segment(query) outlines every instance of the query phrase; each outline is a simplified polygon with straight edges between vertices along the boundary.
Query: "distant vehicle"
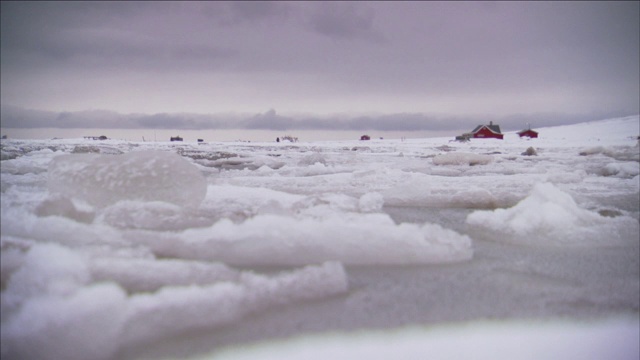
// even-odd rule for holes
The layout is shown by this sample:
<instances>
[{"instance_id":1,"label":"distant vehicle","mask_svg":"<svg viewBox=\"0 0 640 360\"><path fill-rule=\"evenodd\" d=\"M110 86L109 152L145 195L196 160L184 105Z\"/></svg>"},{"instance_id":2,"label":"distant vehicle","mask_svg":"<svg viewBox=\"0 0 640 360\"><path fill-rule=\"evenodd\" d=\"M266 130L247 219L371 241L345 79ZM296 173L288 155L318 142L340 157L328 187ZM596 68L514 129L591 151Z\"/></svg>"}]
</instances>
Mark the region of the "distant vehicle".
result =
<instances>
[{"instance_id":1,"label":"distant vehicle","mask_svg":"<svg viewBox=\"0 0 640 360\"><path fill-rule=\"evenodd\" d=\"M182 140L184 139L179 136L174 136L176 137L172 137L171 136L170 141L174 142L172 141L184 141Z\"/></svg>"},{"instance_id":2,"label":"distant vehicle","mask_svg":"<svg viewBox=\"0 0 640 360\"><path fill-rule=\"evenodd\" d=\"M85 139L100 140L108 140L108 137L103 135L101 136L84 136Z\"/></svg>"},{"instance_id":3,"label":"distant vehicle","mask_svg":"<svg viewBox=\"0 0 640 360\"><path fill-rule=\"evenodd\" d=\"M362 135L360 139L361 140L370 140L370 136L368 135Z\"/></svg>"}]
</instances>

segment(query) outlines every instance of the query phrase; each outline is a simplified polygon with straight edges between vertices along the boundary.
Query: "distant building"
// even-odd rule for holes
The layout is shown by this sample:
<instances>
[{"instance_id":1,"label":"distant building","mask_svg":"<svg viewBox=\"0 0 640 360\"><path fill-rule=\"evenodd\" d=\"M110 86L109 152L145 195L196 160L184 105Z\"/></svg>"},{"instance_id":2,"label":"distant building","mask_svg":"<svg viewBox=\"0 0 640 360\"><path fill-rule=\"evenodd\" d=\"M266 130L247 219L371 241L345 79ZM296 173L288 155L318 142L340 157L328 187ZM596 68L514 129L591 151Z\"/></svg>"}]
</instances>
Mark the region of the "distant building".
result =
<instances>
[{"instance_id":1,"label":"distant building","mask_svg":"<svg viewBox=\"0 0 640 360\"><path fill-rule=\"evenodd\" d=\"M362 135L360 139L361 140L370 140L370 136L368 135Z\"/></svg>"},{"instance_id":2,"label":"distant building","mask_svg":"<svg viewBox=\"0 0 640 360\"><path fill-rule=\"evenodd\" d=\"M181 136L175 136L177 137L172 137L171 136L170 141L174 142L172 141L183 141L183 138L179 137Z\"/></svg>"},{"instance_id":3,"label":"distant building","mask_svg":"<svg viewBox=\"0 0 640 360\"><path fill-rule=\"evenodd\" d=\"M503 135L501 132L499 125L494 125L491 120L489 125L479 125L470 133L472 138L488 138L503 139Z\"/></svg>"},{"instance_id":4,"label":"distant building","mask_svg":"<svg viewBox=\"0 0 640 360\"><path fill-rule=\"evenodd\" d=\"M534 131L535 130L528 129L519 131L517 134L520 136L518 137L538 138L538 132Z\"/></svg>"}]
</instances>

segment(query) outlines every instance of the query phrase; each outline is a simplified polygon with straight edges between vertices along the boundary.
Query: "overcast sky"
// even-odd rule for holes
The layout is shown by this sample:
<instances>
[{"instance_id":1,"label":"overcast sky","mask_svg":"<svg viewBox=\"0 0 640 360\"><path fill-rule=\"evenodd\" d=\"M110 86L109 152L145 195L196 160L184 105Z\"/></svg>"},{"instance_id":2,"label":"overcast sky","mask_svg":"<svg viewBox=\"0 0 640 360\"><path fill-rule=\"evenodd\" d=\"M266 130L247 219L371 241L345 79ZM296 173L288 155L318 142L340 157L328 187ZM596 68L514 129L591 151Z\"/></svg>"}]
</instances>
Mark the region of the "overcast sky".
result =
<instances>
[{"instance_id":1,"label":"overcast sky","mask_svg":"<svg viewBox=\"0 0 640 360\"><path fill-rule=\"evenodd\" d=\"M512 124L538 120L543 125L636 114L640 112L640 11L638 2L272 2L1 2L1 91L2 127L73 126L194 128L210 127L307 128L360 128L433 129L472 126L480 119L501 120Z\"/></svg>"}]
</instances>

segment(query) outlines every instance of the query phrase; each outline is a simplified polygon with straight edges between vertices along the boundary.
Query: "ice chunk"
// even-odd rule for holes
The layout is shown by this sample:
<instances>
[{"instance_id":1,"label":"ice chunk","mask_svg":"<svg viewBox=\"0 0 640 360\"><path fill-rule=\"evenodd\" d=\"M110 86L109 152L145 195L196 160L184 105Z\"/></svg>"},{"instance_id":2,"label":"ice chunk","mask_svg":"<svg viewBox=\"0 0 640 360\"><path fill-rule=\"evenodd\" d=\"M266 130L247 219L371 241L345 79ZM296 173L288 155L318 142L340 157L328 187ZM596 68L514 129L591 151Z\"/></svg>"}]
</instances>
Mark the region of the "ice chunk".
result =
<instances>
[{"instance_id":1,"label":"ice chunk","mask_svg":"<svg viewBox=\"0 0 640 360\"><path fill-rule=\"evenodd\" d=\"M90 153L113 154L122 154L123 152L116 148L107 146L85 145L76 145L72 151L72 153Z\"/></svg>"},{"instance_id":2,"label":"ice chunk","mask_svg":"<svg viewBox=\"0 0 640 360\"><path fill-rule=\"evenodd\" d=\"M498 203L498 199L489 191L479 187L471 186L468 190L457 192L450 200L449 206L467 208L495 208Z\"/></svg>"},{"instance_id":3,"label":"ice chunk","mask_svg":"<svg viewBox=\"0 0 640 360\"><path fill-rule=\"evenodd\" d=\"M35 214L39 216L61 216L81 222L86 223L90 223L93 221L95 214L91 211L83 211L77 208L73 202L69 198L58 195L54 195L49 198L44 200L35 210Z\"/></svg>"},{"instance_id":4,"label":"ice chunk","mask_svg":"<svg viewBox=\"0 0 640 360\"><path fill-rule=\"evenodd\" d=\"M175 259L165 259L161 260L149 259L104 257L93 259L90 263L91 273L94 280L101 281L114 281L130 292L146 292L155 291L164 286L197 285L204 285L224 281L236 281L239 276L239 272L219 263L205 263Z\"/></svg>"},{"instance_id":5,"label":"ice chunk","mask_svg":"<svg viewBox=\"0 0 640 360\"><path fill-rule=\"evenodd\" d=\"M19 268L11 275L6 289L2 294L2 357L24 359L108 359L117 349L117 337L124 322L125 293L117 286L108 284L88 286L91 279L86 259L67 248L53 244L41 244L33 246L26 254Z\"/></svg>"},{"instance_id":6,"label":"ice chunk","mask_svg":"<svg viewBox=\"0 0 640 360\"><path fill-rule=\"evenodd\" d=\"M561 172L563 171L550 172L547 176L547 181L551 183L557 184L570 183L579 183L583 181L588 176L585 170L579 169L581 170L576 170L572 172Z\"/></svg>"},{"instance_id":7,"label":"ice chunk","mask_svg":"<svg viewBox=\"0 0 640 360\"><path fill-rule=\"evenodd\" d=\"M3 237L0 246L1 250L0 253L0 288L5 289L9 279L13 274L13 273L20 268L24 261L25 256L22 250L11 246L15 244L10 244L10 237Z\"/></svg>"},{"instance_id":8,"label":"ice chunk","mask_svg":"<svg viewBox=\"0 0 640 360\"><path fill-rule=\"evenodd\" d=\"M244 187L228 185L209 185L209 190L207 196L202 205L203 208L212 209L220 216L233 217L240 215L244 217L252 216L265 211L271 211L291 209L297 203L304 200L305 196L287 193L288 192L277 191L266 188L248 187Z\"/></svg>"},{"instance_id":9,"label":"ice chunk","mask_svg":"<svg viewBox=\"0 0 640 360\"><path fill-rule=\"evenodd\" d=\"M379 193L375 192L373 193L367 193L361 196L359 200L359 207L362 212L376 212L381 210L384 204L384 197Z\"/></svg>"},{"instance_id":10,"label":"ice chunk","mask_svg":"<svg viewBox=\"0 0 640 360\"><path fill-rule=\"evenodd\" d=\"M85 223L76 221L67 217L53 216L38 217L22 208L11 209L11 211L6 211L3 206L2 217L2 235L18 237L32 241L57 243L68 247L107 246L113 246L123 249L130 247L128 243L122 240L120 235L117 229L98 223Z\"/></svg>"},{"instance_id":11,"label":"ice chunk","mask_svg":"<svg viewBox=\"0 0 640 360\"><path fill-rule=\"evenodd\" d=\"M484 155L469 153L445 153L447 154L436 155L433 159L433 164L436 165L485 165L489 163L493 160L493 157L489 155Z\"/></svg>"},{"instance_id":12,"label":"ice chunk","mask_svg":"<svg viewBox=\"0 0 640 360\"><path fill-rule=\"evenodd\" d=\"M271 276L237 272L219 264L205 264L176 260L130 259L104 258L91 261L91 271L99 281L118 280L134 290L155 289L160 285L207 283L203 286L165 286L155 293L136 294L130 297L116 284L110 282L91 284L86 259L70 250L56 245L34 245L24 257L19 269L11 276L7 288L2 294L2 357L21 359L111 359L121 346L137 345L142 342L201 328L210 328L240 320L242 316L274 306L343 293L348 289L347 276L341 263L329 262Z\"/></svg>"},{"instance_id":13,"label":"ice chunk","mask_svg":"<svg viewBox=\"0 0 640 360\"><path fill-rule=\"evenodd\" d=\"M640 174L640 164L636 162L621 162L617 163L610 163L605 166L602 170L602 175L607 176L613 176L625 178L630 178Z\"/></svg>"},{"instance_id":14,"label":"ice chunk","mask_svg":"<svg viewBox=\"0 0 640 360\"><path fill-rule=\"evenodd\" d=\"M31 174L39 174L43 173L47 171L47 167L40 164L32 159L24 160L20 158L8 160L2 162L1 171L4 174L20 175Z\"/></svg>"},{"instance_id":15,"label":"ice chunk","mask_svg":"<svg viewBox=\"0 0 640 360\"><path fill-rule=\"evenodd\" d=\"M197 213L191 208L186 208L170 203L158 201L131 201L125 200L109 206L104 209L100 215L99 220L114 227L122 229L148 229L174 231L184 229L191 227L197 227L210 225L214 222Z\"/></svg>"},{"instance_id":16,"label":"ice chunk","mask_svg":"<svg viewBox=\"0 0 640 360\"><path fill-rule=\"evenodd\" d=\"M417 206L421 205L423 206L429 203L429 200L432 196L432 184L424 178L421 177L417 178L410 178L399 185L390 188L383 191L384 202L386 205L399 206Z\"/></svg>"},{"instance_id":17,"label":"ice chunk","mask_svg":"<svg viewBox=\"0 0 640 360\"><path fill-rule=\"evenodd\" d=\"M60 193L66 196L79 198L97 207L104 207L122 200L161 201L183 206L198 206L206 195L207 184L197 167L175 153L160 151L140 151L117 155L75 154L58 156L52 160L49 166L49 190L53 193Z\"/></svg>"},{"instance_id":18,"label":"ice chunk","mask_svg":"<svg viewBox=\"0 0 640 360\"><path fill-rule=\"evenodd\" d=\"M19 269L14 272L8 281L7 288L2 294L2 305L3 315L19 306L25 301L31 297L48 295L53 296L64 296L72 293L90 281L90 274L85 260L67 248L54 244L42 244L33 247L28 251Z\"/></svg>"},{"instance_id":19,"label":"ice chunk","mask_svg":"<svg viewBox=\"0 0 640 360\"><path fill-rule=\"evenodd\" d=\"M467 216L467 223L472 226L471 232L475 235L481 235L488 238L509 242L544 245L565 245L569 244L580 245L618 245L629 241L625 236L621 236L620 229L626 229L638 233L638 221L627 217L606 218L598 214L579 207L570 195L548 183L538 183L534 187L530 195L512 208L489 211L477 211Z\"/></svg>"},{"instance_id":20,"label":"ice chunk","mask_svg":"<svg viewBox=\"0 0 640 360\"><path fill-rule=\"evenodd\" d=\"M609 156L611 156L613 152L611 149L605 149L604 147L600 146L595 146L597 147L593 147L585 149L579 152L579 155L584 156L594 155L599 154L603 154Z\"/></svg>"},{"instance_id":21,"label":"ice chunk","mask_svg":"<svg viewBox=\"0 0 640 360\"><path fill-rule=\"evenodd\" d=\"M346 275L341 263L329 262L319 266L312 266L271 277L246 273L241 278L239 282L230 282L198 287L167 287L154 294L142 294L133 296L130 301L127 318L127 325L122 335L123 346L144 342L191 330L216 327L236 321L245 315L277 305L287 304L296 301L318 298L345 292L348 287Z\"/></svg>"},{"instance_id":22,"label":"ice chunk","mask_svg":"<svg viewBox=\"0 0 640 360\"><path fill-rule=\"evenodd\" d=\"M498 204L507 201L504 197L497 196L488 190L478 186L469 185L466 189L462 189L455 191L449 191L441 189L437 189L433 190L433 185L426 179L417 179L405 182L400 186L391 188L384 191L384 201L385 205L408 207L420 206L425 207L464 208L495 208Z\"/></svg>"},{"instance_id":23,"label":"ice chunk","mask_svg":"<svg viewBox=\"0 0 640 360\"><path fill-rule=\"evenodd\" d=\"M36 296L27 300L17 313L6 321L4 311L1 335L2 339L2 358L44 360L52 359L81 360L89 359L104 360L112 358L118 348L118 338L124 325L126 304L126 294L114 284L99 284L80 289L68 296Z\"/></svg>"},{"instance_id":24,"label":"ice chunk","mask_svg":"<svg viewBox=\"0 0 640 360\"><path fill-rule=\"evenodd\" d=\"M326 158L321 154L316 152L309 155L304 156L303 158L299 160L298 165L301 166L306 166L313 165L317 163L319 163L324 165L328 164Z\"/></svg>"},{"instance_id":25,"label":"ice chunk","mask_svg":"<svg viewBox=\"0 0 640 360\"><path fill-rule=\"evenodd\" d=\"M7 160L15 159L16 158L20 155L14 152L9 152L2 150L0 150L0 161Z\"/></svg>"},{"instance_id":26,"label":"ice chunk","mask_svg":"<svg viewBox=\"0 0 640 360\"><path fill-rule=\"evenodd\" d=\"M470 259L472 255L471 238L435 224L420 225L404 223L397 226L387 214L327 213L317 218L259 215L238 224L223 219L209 228L191 229L175 234L148 232L134 232L126 234L130 241L148 246L156 255L191 259L212 260L238 265L303 265L329 261L338 261L348 264L366 265L381 264L415 264L456 262Z\"/></svg>"}]
</instances>

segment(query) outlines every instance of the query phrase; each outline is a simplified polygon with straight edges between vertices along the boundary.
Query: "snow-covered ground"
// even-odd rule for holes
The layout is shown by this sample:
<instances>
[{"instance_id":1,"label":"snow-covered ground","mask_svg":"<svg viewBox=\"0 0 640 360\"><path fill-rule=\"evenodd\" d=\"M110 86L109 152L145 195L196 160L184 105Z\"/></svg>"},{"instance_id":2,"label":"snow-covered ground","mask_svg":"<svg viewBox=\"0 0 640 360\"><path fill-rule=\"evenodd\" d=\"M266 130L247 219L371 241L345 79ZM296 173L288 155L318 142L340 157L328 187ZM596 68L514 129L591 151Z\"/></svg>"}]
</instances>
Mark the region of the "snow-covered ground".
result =
<instances>
[{"instance_id":1,"label":"snow-covered ground","mask_svg":"<svg viewBox=\"0 0 640 360\"><path fill-rule=\"evenodd\" d=\"M78 139L38 140L1 140L2 359L318 358L421 358L430 353L439 358L466 358L465 353L488 359L495 350L514 358L595 358L637 359L640 299L640 118L634 117L539 129L540 139L521 139L514 133L507 133L504 140L476 140L461 144L448 138L292 143L192 143L101 141Z\"/></svg>"}]
</instances>

